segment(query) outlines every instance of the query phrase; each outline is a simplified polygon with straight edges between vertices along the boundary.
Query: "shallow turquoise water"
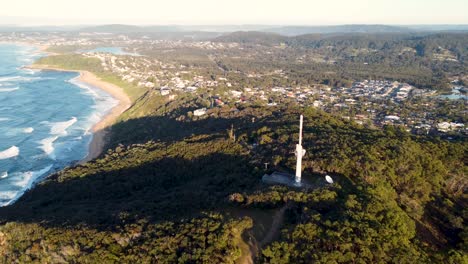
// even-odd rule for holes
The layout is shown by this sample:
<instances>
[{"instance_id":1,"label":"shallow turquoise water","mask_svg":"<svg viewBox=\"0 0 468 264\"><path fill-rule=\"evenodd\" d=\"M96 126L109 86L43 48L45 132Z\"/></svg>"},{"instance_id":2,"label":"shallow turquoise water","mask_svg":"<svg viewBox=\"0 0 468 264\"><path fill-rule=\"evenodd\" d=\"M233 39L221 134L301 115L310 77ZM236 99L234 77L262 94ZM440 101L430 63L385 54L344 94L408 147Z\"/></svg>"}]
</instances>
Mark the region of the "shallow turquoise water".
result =
<instances>
[{"instance_id":1,"label":"shallow turquoise water","mask_svg":"<svg viewBox=\"0 0 468 264\"><path fill-rule=\"evenodd\" d=\"M443 95L439 96L440 98L453 100L457 100L461 99L468 100L468 96L463 94L457 89L452 89L452 93L448 95Z\"/></svg>"},{"instance_id":2,"label":"shallow turquoise water","mask_svg":"<svg viewBox=\"0 0 468 264\"><path fill-rule=\"evenodd\" d=\"M100 90L81 83L76 80L78 74L71 72L41 71L22 69L22 66L30 64L40 56L35 47L1 44L0 49L0 207L8 204L16 199L38 179L52 172L83 158L87 155L89 143L92 137L91 128L107 112L118 102L114 98Z\"/></svg>"}]
</instances>

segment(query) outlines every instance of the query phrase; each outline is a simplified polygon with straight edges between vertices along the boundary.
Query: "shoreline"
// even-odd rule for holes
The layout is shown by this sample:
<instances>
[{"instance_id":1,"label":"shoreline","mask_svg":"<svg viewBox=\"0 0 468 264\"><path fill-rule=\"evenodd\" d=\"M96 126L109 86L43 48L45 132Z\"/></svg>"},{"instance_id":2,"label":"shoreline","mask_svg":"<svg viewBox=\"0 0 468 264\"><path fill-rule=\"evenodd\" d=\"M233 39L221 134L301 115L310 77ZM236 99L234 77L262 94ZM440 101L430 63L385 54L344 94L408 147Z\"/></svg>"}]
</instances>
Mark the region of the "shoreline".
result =
<instances>
[{"instance_id":1,"label":"shoreline","mask_svg":"<svg viewBox=\"0 0 468 264\"><path fill-rule=\"evenodd\" d=\"M36 52L40 53L44 53L48 55L57 55L57 53L51 52L46 50L50 47L50 45L44 44L39 43L31 41L0 41L0 44L8 44L26 46L33 46L37 48L39 50Z\"/></svg>"},{"instance_id":2,"label":"shoreline","mask_svg":"<svg viewBox=\"0 0 468 264\"><path fill-rule=\"evenodd\" d=\"M110 133L109 128L117 119L117 118L131 106L131 100L123 90L122 88L113 84L103 81L91 72L82 70L70 70L54 67L47 65L41 65L33 64L26 67L25 68L40 70L45 70L69 72L75 72L79 73L78 80L79 81L86 84L101 90L109 94L118 101L118 104L109 111L98 123L94 124L91 130L93 134L91 142L89 144L87 156L78 162L77 164L83 164L96 158L104 151L104 147L107 139L106 136Z\"/></svg>"}]
</instances>

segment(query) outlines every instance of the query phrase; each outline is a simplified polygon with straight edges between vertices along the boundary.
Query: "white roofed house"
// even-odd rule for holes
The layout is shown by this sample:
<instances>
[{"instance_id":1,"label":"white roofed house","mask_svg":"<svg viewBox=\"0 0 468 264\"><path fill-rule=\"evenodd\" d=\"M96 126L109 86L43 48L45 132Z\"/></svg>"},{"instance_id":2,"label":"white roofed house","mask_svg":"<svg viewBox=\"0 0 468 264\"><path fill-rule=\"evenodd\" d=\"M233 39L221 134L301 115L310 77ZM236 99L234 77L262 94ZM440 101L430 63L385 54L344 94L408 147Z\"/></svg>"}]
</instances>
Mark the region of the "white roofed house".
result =
<instances>
[{"instance_id":1,"label":"white roofed house","mask_svg":"<svg viewBox=\"0 0 468 264\"><path fill-rule=\"evenodd\" d=\"M440 122L442 123L438 123L437 126L438 130L442 132L448 132L450 130L451 126L449 122Z\"/></svg>"},{"instance_id":2,"label":"white roofed house","mask_svg":"<svg viewBox=\"0 0 468 264\"><path fill-rule=\"evenodd\" d=\"M198 109L193 112L193 115L196 116L202 116L206 114L207 109L205 108L200 108L202 109Z\"/></svg>"},{"instance_id":3,"label":"white roofed house","mask_svg":"<svg viewBox=\"0 0 468 264\"><path fill-rule=\"evenodd\" d=\"M164 96L170 94L171 90L169 87L161 87L160 92L162 96Z\"/></svg>"},{"instance_id":4,"label":"white roofed house","mask_svg":"<svg viewBox=\"0 0 468 264\"><path fill-rule=\"evenodd\" d=\"M463 123L447 122L442 122L437 124L437 129L441 132L448 132L453 130L460 129L464 128L464 124Z\"/></svg>"},{"instance_id":5,"label":"white roofed house","mask_svg":"<svg viewBox=\"0 0 468 264\"><path fill-rule=\"evenodd\" d=\"M184 89L185 88L185 84L182 82L177 82L175 86L180 89Z\"/></svg>"},{"instance_id":6,"label":"white roofed house","mask_svg":"<svg viewBox=\"0 0 468 264\"><path fill-rule=\"evenodd\" d=\"M384 117L384 123L390 124L397 123L397 125L400 121L400 117L395 115L388 115Z\"/></svg>"},{"instance_id":7,"label":"white roofed house","mask_svg":"<svg viewBox=\"0 0 468 264\"><path fill-rule=\"evenodd\" d=\"M388 115L383 119L390 121L396 121L400 120L400 117L393 115Z\"/></svg>"},{"instance_id":8,"label":"white roofed house","mask_svg":"<svg viewBox=\"0 0 468 264\"><path fill-rule=\"evenodd\" d=\"M230 93L235 97L239 98L242 94L242 92L241 91L231 90L230 89Z\"/></svg>"},{"instance_id":9,"label":"white roofed house","mask_svg":"<svg viewBox=\"0 0 468 264\"><path fill-rule=\"evenodd\" d=\"M188 86L190 87L187 87L184 89L188 92L195 92L197 89L197 87L193 86Z\"/></svg>"},{"instance_id":10,"label":"white roofed house","mask_svg":"<svg viewBox=\"0 0 468 264\"><path fill-rule=\"evenodd\" d=\"M323 102L318 100L316 100L313 102L313 106L317 108L317 107L321 107L323 104Z\"/></svg>"}]
</instances>

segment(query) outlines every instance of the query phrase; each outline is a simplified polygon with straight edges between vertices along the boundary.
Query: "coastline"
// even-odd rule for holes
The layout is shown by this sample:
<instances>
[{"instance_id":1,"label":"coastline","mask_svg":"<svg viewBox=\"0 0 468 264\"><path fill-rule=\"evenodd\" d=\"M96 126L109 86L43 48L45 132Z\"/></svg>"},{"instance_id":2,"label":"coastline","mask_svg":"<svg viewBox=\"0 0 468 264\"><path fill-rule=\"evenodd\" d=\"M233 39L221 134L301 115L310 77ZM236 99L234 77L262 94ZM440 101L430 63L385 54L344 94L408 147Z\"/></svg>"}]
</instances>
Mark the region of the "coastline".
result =
<instances>
[{"instance_id":1,"label":"coastline","mask_svg":"<svg viewBox=\"0 0 468 264\"><path fill-rule=\"evenodd\" d=\"M102 90L109 94L117 100L118 100L118 104L109 111L98 123L94 124L91 130L93 133L92 139L89 145L88 154L85 158L79 161L78 164L82 164L98 157L103 152L110 126L116 121L119 116L131 106L131 100L123 90L122 88L113 84L103 81L91 72L80 70L70 70L54 67L47 65L40 65L35 64L25 67L26 68L41 70L63 71L70 72L79 72L78 81Z\"/></svg>"},{"instance_id":2,"label":"coastline","mask_svg":"<svg viewBox=\"0 0 468 264\"><path fill-rule=\"evenodd\" d=\"M33 46L37 48L39 50L36 52L40 53L44 53L48 55L57 55L57 53L51 52L46 50L50 47L50 46L46 44L41 44L36 42L30 41L0 41L0 44L9 44L27 46Z\"/></svg>"}]
</instances>

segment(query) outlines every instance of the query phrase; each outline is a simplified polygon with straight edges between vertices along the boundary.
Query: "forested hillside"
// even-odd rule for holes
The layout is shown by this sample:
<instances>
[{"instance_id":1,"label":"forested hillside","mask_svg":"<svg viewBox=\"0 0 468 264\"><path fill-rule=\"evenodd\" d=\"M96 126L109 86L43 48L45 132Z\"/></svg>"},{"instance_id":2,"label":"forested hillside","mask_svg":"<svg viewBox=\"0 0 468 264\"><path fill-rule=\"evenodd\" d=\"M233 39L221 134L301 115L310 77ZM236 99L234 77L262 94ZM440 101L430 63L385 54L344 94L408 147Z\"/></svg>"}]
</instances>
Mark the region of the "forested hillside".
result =
<instances>
[{"instance_id":1,"label":"forested hillside","mask_svg":"<svg viewBox=\"0 0 468 264\"><path fill-rule=\"evenodd\" d=\"M467 144L465 135L409 134L407 126L395 124L377 126L370 122L357 123L340 111L335 107L328 113L311 105L323 95L322 90L345 86L367 79L406 82L432 95L425 98L398 102L405 106L401 111L389 100L376 101L384 116L415 112L425 113L421 119L427 121L433 113L434 122L465 122L463 101L438 101L436 92L453 89L449 81L455 78L461 87L466 81L467 35L459 33L313 34L290 37L270 33L236 32L205 42L148 40L130 47L144 56L95 55L74 53L84 47L77 45L55 46L53 50L64 54L41 58L37 64L66 69L90 71L105 81L121 86L132 99L132 106L124 112L112 127L103 153L96 159L83 164L75 164L46 178L12 205L0 208L0 263L250 263L450 263L468 263L467 198ZM304 147L307 151L303 161L303 179L310 184L307 189L263 184L261 176L275 172L293 173L296 162L294 152L298 139L298 121L300 113L304 115ZM360 115L373 115L366 98L358 98ZM308 102L298 97L307 90L313 94ZM285 94L270 93L276 85L285 89ZM206 114L197 117L194 111L206 107ZM324 175L330 175L336 182L327 185ZM99 30L120 29L119 24ZM342 101L338 93L333 104ZM429 105L434 106L433 112L425 110Z\"/></svg>"},{"instance_id":2,"label":"forested hillside","mask_svg":"<svg viewBox=\"0 0 468 264\"><path fill-rule=\"evenodd\" d=\"M288 37L270 33L252 32L235 32L215 39L214 42L229 43L242 43L244 52L248 52L251 56L243 56L239 53L235 58L219 55L219 65L229 71L254 72L261 70L278 68L283 69L290 79L300 84L323 83L335 86L348 85L354 80L369 79L383 79L403 81L421 88L429 88L439 90L448 88L447 77L466 73L467 69L466 61L468 57L467 49L468 39L466 33L407 33L367 34L363 33L343 34L311 34Z\"/></svg>"},{"instance_id":3,"label":"forested hillside","mask_svg":"<svg viewBox=\"0 0 468 264\"><path fill-rule=\"evenodd\" d=\"M100 158L82 165L73 166L51 176L28 192L13 205L0 209L0 261L7 263L232 263L253 257L258 263L466 263L467 233L466 229L467 143L442 141L436 138L413 136L398 127L388 127L383 130L367 128L311 108L287 107L264 107L246 104L233 104L209 109L205 117L195 117L190 112L204 105L204 99L195 94L180 94L176 101L152 92L148 92L138 99L113 127L108 149ZM292 172L295 159L292 152L297 141L298 115L304 113L304 147L308 150L304 162L304 177L314 184L312 189L303 189L264 185L261 176L274 170ZM332 175L337 183L327 186L323 180L324 173ZM271 163L266 171L264 162ZM274 219L280 214L282 221Z\"/></svg>"}]
</instances>

